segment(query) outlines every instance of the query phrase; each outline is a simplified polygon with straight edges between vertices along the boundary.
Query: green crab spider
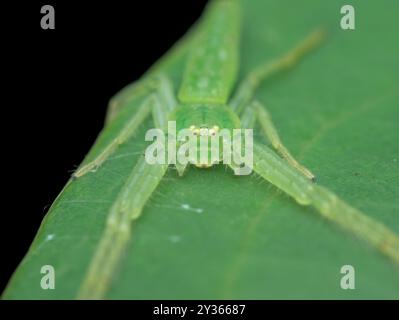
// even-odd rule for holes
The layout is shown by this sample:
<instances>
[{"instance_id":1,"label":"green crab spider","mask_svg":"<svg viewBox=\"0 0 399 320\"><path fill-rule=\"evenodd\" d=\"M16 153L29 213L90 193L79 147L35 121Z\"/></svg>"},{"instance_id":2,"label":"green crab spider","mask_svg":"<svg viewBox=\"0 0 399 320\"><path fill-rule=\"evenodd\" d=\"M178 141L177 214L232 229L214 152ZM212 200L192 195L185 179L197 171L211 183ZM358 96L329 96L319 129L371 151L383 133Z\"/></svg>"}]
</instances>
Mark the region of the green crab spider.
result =
<instances>
[{"instance_id":1,"label":"green crab spider","mask_svg":"<svg viewBox=\"0 0 399 320\"><path fill-rule=\"evenodd\" d=\"M324 31L316 30L290 52L274 61L264 64L252 71L238 86L231 99L229 99L237 78L241 8L238 1L218 0L211 2L199 24L180 44L170 59L183 58L187 53L187 62L176 100L171 81L164 75L156 71L124 89L111 100L107 121L111 121L126 104L145 97L134 116L130 119L115 139L92 161L83 165L73 174L73 178L79 178L98 169L119 146L132 137L140 124L151 114L155 128L165 129L168 120L175 120L179 127L194 130L205 127L209 129L228 128L252 128L257 121L261 130L277 153L265 145L254 142L253 150L253 168L254 172L280 189L296 200L300 205L312 205L319 214L362 239L395 262L399 264L399 237L382 224L374 220L351 206L327 189L314 183L315 176L294 158L281 141L269 114L263 104L254 98L254 94L260 83L274 74L292 67L305 55L318 46L324 37ZM107 218L105 229L77 297L85 300L102 298L110 284L112 274L127 244L131 234L132 221L139 218L147 201L162 179L168 168L167 164L148 164L142 156L131 173L111 209ZM177 166L178 172L181 176L186 168Z\"/></svg>"}]
</instances>

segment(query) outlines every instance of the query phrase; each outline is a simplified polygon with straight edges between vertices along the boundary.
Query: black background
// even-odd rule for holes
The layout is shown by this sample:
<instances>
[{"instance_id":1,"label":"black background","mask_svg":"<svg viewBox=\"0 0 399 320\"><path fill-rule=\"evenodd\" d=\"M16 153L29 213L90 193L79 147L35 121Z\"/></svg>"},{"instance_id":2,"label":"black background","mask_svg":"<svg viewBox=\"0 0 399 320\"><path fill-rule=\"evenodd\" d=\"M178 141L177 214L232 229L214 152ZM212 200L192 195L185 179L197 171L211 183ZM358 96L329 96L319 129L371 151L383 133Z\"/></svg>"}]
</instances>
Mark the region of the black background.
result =
<instances>
[{"instance_id":1,"label":"black background","mask_svg":"<svg viewBox=\"0 0 399 320\"><path fill-rule=\"evenodd\" d=\"M102 127L109 98L124 86L140 77L146 70L180 38L200 15L205 5L205 0L132 1L54 1L40 2L30 1L14 3L12 8L2 7L2 17L7 19L2 29L3 36L2 43L3 61L2 112L3 146L2 157L5 163L2 170L3 200L1 242L2 248L0 293L28 249L48 208L90 148ZM41 15L40 10L45 3L55 7L55 30L42 30L40 26Z\"/></svg>"}]
</instances>

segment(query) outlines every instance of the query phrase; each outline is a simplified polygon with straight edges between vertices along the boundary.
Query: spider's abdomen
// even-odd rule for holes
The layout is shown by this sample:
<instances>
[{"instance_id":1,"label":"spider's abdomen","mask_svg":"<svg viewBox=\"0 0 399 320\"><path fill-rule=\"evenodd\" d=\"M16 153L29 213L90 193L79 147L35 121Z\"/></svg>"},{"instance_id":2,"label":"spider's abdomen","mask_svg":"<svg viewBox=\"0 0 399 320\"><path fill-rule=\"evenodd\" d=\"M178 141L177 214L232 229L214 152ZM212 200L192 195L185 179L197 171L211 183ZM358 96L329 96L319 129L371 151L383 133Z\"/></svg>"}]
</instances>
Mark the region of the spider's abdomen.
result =
<instances>
[{"instance_id":1,"label":"spider's abdomen","mask_svg":"<svg viewBox=\"0 0 399 320\"><path fill-rule=\"evenodd\" d=\"M180 89L178 95L180 102L185 103L204 103L225 105L233 88L236 78L238 66L238 53L240 26L240 11L237 2L232 0L219 0L211 3L212 8L208 8L204 23L205 27L189 54Z\"/></svg>"}]
</instances>

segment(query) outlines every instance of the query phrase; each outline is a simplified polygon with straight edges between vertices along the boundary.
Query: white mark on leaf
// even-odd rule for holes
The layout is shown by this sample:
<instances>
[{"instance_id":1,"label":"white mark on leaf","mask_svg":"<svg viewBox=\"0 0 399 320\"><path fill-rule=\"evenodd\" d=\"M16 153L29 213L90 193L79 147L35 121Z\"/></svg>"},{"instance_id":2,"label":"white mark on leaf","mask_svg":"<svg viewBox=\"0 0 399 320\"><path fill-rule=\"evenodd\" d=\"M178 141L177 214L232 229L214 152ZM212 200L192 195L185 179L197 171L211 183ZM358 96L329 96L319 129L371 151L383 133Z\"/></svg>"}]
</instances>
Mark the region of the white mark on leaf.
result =
<instances>
[{"instance_id":1,"label":"white mark on leaf","mask_svg":"<svg viewBox=\"0 0 399 320\"><path fill-rule=\"evenodd\" d=\"M169 238L169 240L173 243L177 243L181 241L181 237L177 235L171 235Z\"/></svg>"},{"instance_id":2,"label":"white mark on leaf","mask_svg":"<svg viewBox=\"0 0 399 320\"><path fill-rule=\"evenodd\" d=\"M46 241L50 241L54 239L55 235L56 234L51 234L47 235L45 239Z\"/></svg>"},{"instance_id":3,"label":"white mark on leaf","mask_svg":"<svg viewBox=\"0 0 399 320\"><path fill-rule=\"evenodd\" d=\"M188 211L192 211L198 213L202 213L203 211L203 209L201 208L194 208L192 207L188 204L181 204L181 208Z\"/></svg>"}]
</instances>

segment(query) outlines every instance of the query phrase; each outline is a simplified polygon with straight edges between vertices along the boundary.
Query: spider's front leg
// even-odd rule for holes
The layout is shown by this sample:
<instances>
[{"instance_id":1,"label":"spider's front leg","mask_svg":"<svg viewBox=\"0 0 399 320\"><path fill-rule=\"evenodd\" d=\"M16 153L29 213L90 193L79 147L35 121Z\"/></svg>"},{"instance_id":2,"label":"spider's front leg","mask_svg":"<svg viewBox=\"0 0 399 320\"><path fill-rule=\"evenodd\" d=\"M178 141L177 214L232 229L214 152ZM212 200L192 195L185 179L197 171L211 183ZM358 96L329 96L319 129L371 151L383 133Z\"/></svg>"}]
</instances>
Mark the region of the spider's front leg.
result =
<instances>
[{"instance_id":1,"label":"spider's front leg","mask_svg":"<svg viewBox=\"0 0 399 320\"><path fill-rule=\"evenodd\" d=\"M381 223L353 207L341 199L334 193L323 187L311 182L285 161L276 155L271 149L264 145L254 143L253 153L254 163L253 169L256 173L292 197L301 205L310 205L314 207L321 216L335 223L345 230L363 240L399 265L399 238L397 234Z\"/></svg>"},{"instance_id":2,"label":"spider's front leg","mask_svg":"<svg viewBox=\"0 0 399 320\"><path fill-rule=\"evenodd\" d=\"M166 116L176 105L176 103L171 83L164 75L159 75L148 83L149 80L144 80L144 84L142 84L142 89L145 92L150 93L141 104L133 116L126 124L118 134L100 153L95 159L82 166L75 171L72 177L76 179L83 176L88 173L96 170L114 153L118 146L125 142L134 135L137 129L150 114L152 112L154 123L156 128L164 128Z\"/></svg>"},{"instance_id":3,"label":"spider's front leg","mask_svg":"<svg viewBox=\"0 0 399 320\"><path fill-rule=\"evenodd\" d=\"M244 128L252 128L257 120L260 125L262 132L270 142L274 149L292 166L296 169L302 174L310 180L315 181L315 176L311 173L309 169L300 164L291 154L288 149L284 146L274 125L271 119L270 115L262 104L255 100L243 110L242 117L242 124Z\"/></svg>"},{"instance_id":4,"label":"spider's front leg","mask_svg":"<svg viewBox=\"0 0 399 320\"><path fill-rule=\"evenodd\" d=\"M283 191L293 198L301 205L310 205L314 207L321 216L335 223L345 230L363 240L399 265L399 238L397 234L381 223L368 216L359 210L351 206L329 190L312 182L299 170L280 157L267 146L254 142L253 147L253 170L257 174ZM249 128L253 127L255 120L255 113L252 108L248 108L243 113L241 117L241 121L244 128Z\"/></svg>"},{"instance_id":5,"label":"spider's front leg","mask_svg":"<svg viewBox=\"0 0 399 320\"><path fill-rule=\"evenodd\" d=\"M98 299L103 298L110 284L113 273L127 245L131 235L131 227L132 221L138 219L142 213L144 207L150 197L166 173L168 166L167 164L150 164L146 161L145 156L141 156L119 193L108 214L104 231L101 237L99 244L91 261L78 295L79 299ZM155 127L164 129L167 124L169 112L173 110L176 105L171 85L165 77L157 92L153 97L152 113ZM123 131L125 140L131 136L132 127L126 127Z\"/></svg>"}]
</instances>

